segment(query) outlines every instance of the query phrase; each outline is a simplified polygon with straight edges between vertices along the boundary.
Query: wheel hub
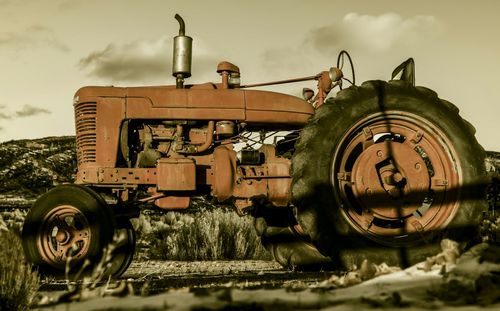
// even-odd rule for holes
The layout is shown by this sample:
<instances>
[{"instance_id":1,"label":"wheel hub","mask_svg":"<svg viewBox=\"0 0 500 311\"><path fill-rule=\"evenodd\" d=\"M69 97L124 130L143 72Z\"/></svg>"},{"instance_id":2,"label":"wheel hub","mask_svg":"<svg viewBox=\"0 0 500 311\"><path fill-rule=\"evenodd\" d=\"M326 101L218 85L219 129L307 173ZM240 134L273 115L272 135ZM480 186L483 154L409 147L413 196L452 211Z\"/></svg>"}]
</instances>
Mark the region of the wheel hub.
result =
<instances>
[{"instance_id":1,"label":"wheel hub","mask_svg":"<svg viewBox=\"0 0 500 311\"><path fill-rule=\"evenodd\" d=\"M409 146L399 143L388 141L386 142L372 145L365 150L355 162L352 173L353 189L354 194L358 199L365 211L370 212L381 217L390 218L400 218L410 216L420 205L422 202L411 193L425 193L429 187L430 181L428 171L421 168L425 165L419 155L413 150Z\"/></svg>"},{"instance_id":2,"label":"wheel hub","mask_svg":"<svg viewBox=\"0 0 500 311\"><path fill-rule=\"evenodd\" d=\"M67 244L70 239L70 233L65 230L61 230L60 227L58 231L56 234L55 238L57 242L63 245L63 244Z\"/></svg>"},{"instance_id":3,"label":"wheel hub","mask_svg":"<svg viewBox=\"0 0 500 311\"><path fill-rule=\"evenodd\" d=\"M444 134L434 125L416 115L400 111L388 111L366 117L353 126L343 137L333 157L333 184L339 191L342 215L356 231L381 244L393 246L404 245L422 240L447 225L455 215L459 197L460 173L456 162L458 157Z\"/></svg>"},{"instance_id":4,"label":"wheel hub","mask_svg":"<svg viewBox=\"0 0 500 311\"><path fill-rule=\"evenodd\" d=\"M70 260L74 263L85 257L89 249L91 234L91 230L87 219L79 209L69 205L62 205L56 207L42 220L41 233L37 241L38 248L43 260L52 265L58 267Z\"/></svg>"}]
</instances>

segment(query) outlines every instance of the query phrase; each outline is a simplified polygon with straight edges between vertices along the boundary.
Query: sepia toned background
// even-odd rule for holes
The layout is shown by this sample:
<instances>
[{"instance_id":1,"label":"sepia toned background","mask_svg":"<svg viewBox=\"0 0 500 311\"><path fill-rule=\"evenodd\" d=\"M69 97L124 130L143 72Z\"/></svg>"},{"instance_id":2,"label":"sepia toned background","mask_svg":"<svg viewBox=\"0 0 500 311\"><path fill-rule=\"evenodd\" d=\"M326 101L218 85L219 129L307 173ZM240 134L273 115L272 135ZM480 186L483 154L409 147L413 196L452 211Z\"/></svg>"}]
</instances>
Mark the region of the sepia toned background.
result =
<instances>
[{"instance_id":1,"label":"sepia toned background","mask_svg":"<svg viewBox=\"0 0 500 311\"><path fill-rule=\"evenodd\" d=\"M435 1L402 1L390 0L368 1L297 0L281 1L176 1L154 0L135 1L105 0L0 0L0 142L12 139L67 135L74 135L72 97L77 88L86 85L112 85L121 86L175 84L171 74L172 38L178 31L178 22L172 17L178 12L186 22L186 33L194 38L193 75L186 83L195 83L218 80L215 70L218 60L228 60L240 66L243 84L312 75L333 66L340 50L347 49L353 58L358 82L371 79L389 79L393 68L412 55L416 61L416 84L432 88L443 98L452 102L460 108L462 115L476 127L478 140L487 150L500 150L500 121L500 84L500 42L498 38L500 2L492 0L470 2L449 0ZM311 83L266 88L299 95L303 86L314 87Z\"/></svg>"}]
</instances>

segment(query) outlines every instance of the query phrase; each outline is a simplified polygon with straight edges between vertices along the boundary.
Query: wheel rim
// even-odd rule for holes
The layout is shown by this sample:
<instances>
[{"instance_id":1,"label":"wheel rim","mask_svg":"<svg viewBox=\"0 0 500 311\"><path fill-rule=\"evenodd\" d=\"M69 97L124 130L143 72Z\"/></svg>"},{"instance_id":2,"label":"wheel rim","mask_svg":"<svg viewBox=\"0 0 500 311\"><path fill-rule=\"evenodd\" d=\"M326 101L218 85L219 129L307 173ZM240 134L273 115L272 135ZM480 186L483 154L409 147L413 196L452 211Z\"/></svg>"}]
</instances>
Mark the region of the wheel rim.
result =
<instances>
[{"instance_id":1,"label":"wheel rim","mask_svg":"<svg viewBox=\"0 0 500 311\"><path fill-rule=\"evenodd\" d=\"M69 205L60 205L51 210L42 221L40 234L37 238L37 245L40 254L43 260L52 266L58 268L64 267L69 260L72 265L84 259L88 253L91 239L91 228L87 219L81 211L73 206Z\"/></svg>"},{"instance_id":2,"label":"wheel rim","mask_svg":"<svg viewBox=\"0 0 500 311\"><path fill-rule=\"evenodd\" d=\"M389 111L371 115L363 119L353 126L343 137L333 156L331 181L341 205L342 215L355 230L380 244L392 246L407 246L429 238L434 233L445 227L453 218L458 207L459 186L462 182L462 174L455 151L446 135L432 123L412 113L397 111Z\"/></svg>"}]
</instances>

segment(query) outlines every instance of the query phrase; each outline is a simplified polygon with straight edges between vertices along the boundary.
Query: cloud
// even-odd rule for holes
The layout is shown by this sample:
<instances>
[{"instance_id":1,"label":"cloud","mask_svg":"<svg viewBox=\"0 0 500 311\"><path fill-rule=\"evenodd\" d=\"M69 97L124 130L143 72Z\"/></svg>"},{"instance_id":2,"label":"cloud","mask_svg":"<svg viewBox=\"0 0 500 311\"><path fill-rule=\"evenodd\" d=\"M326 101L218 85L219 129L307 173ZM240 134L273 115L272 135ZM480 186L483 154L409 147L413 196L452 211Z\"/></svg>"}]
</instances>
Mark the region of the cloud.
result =
<instances>
[{"instance_id":1,"label":"cloud","mask_svg":"<svg viewBox=\"0 0 500 311\"><path fill-rule=\"evenodd\" d=\"M336 22L331 25L313 29L306 40L306 44L310 44L313 48L319 51L329 52L333 49L337 50L340 46L350 49L366 49L377 52L383 52L395 48L403 46L414 46L417 44L434 39L443 33L443 25L433 16L425 15L421 15L408 18L404 18L396 13L386 13L378 16L370 15L363 15L356 13L349 13L344 16L342 20Z\"/></svg>"},{"instance_id":2,"label":"cloud","mask_svg":"<svg viewBox=\"0 0 500 311\"><path fill-rule=\"evenodd\" d=\"M41 114L48 114L52 113L48 110L43 108L36 107L29 105L24 105L21 110L15 112L16 117L26 117L33 116Z\"/></svg>"},{"instance_id":3,"label":"cloud","mask_svg":"<svg viewBox=\"0 0 500 311\"><path fill-rule=\"evenodd\" d=\"M93 52L86 57L81 59L79 63L80 68L89 70L90 75L101 78L116 81L128 81L141 80L147 78L155 78L165 76L169 71L169 64L166 43L166 37L153 41L137 41L123 45L110 44L102 50Z\"/></svg>"},{"instance_id":4,"label":"cloud","mask_svg":"<svg viewBox=\"0 0 500 311\"><path fill-rule=\"evenodd\" d=\"M1 111L3 110L7 107L3 105L0 105L0 120L5 119L11 119L11 116L10 115L3 112Z\"/></svg>"},{"instance_id":5,"label":"cloud","mask_svg":"<svg viewBox=\"0 0 500 311\"><path fill-rule=\"evenodd\" d=\"M81 1L73 0L62 0L59 4L57 8L61 11L65 11L74 9L79 8L82 4L82 2Z\"/></svg>"},{"instance_id":6,"label":"cloud","mask_svg":"<svg viewBox=\"0 0 500 311\"><path fill-rule=\"evenodd\" d=\"M426 44L440 37L444 32L444 25L433 16L423 15L405 18L395 13L387 13L380 15L364 15L356 13L348 13L343 18L332 23L309 31L301 44L295 47L285 47L266 51L262 55L263 64L267 67L278 68L303 68L312 62L314 55L329 56L336 55L343 49L360 54L362 52L371 54L386 53L392 50L403 50Z\"/></svg>"},{"instance_id":7,"label":"cloud","mask_svg":"<svg viewBox=\"0 0 500 311\"><path fill-rule=\"evenodd\" d=\"M164 36L155 40L138 40L128 43L120 45L114 44L110 44L103 49L95 51L80 60L78 65L81 70L86 70L89 75L107 80L116 81L146 81L158 80L162 81L171 76L172 56L172 38ZM193 49L193 61L192 66L193 72L202 72L210 69L214 70L216 63L215 58L210 56L205 49L201 48L195 43Z\"/></svg>"},{"instance_id":8,"label":"cloud","mask_svg":"<svg viewBox=\"0 0 500 311\"><path fill-rule=\"evenodd\" d=\"M71 51L68 46L57 39L52 29L41 25L32 25L19 32L0 32L0 47L15 49L16 51L45 46L64 52Z\"/></svg>"}]
</instances>

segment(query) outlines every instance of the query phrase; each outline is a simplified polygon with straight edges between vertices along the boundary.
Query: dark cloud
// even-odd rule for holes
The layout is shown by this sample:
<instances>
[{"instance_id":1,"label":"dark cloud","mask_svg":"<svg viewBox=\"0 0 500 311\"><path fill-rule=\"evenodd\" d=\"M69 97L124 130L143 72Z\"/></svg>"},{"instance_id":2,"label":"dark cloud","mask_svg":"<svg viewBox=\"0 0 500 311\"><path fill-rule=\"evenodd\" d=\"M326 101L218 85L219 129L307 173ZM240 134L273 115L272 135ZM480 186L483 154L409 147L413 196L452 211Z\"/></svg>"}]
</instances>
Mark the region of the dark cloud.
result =
<instances>
[{"instance_id":1,"label":"dark cloud","mask_svg":"<svg viewBox=\"0 0 500 311\"><path fill-rule=\"evenodd\" d=\"M74 0L64 0L60 2L57 8L62 11L72 10L78 8L82 5L83 2L82 1Z\"/></svg>"},{"instance_id":2,"label":"dark cloud","mask_svg":"<svg viewBox=\"0 0 500 311\"><path fill-rule=\"evenodd\" d=\"M0 105L0 120L5 119L11 119L11 116L8 114L1 111L4 110L6 107L4 105Z\"/></svg>"},{"instance_id":3,"label":"dark cloud","mask_svg":"<svg viewBox=\"0 0 500 311\"><path fill-rule=\"evenodd\" d=\"M52 113L48 110L43 108L36 107L29 105L24 105L21 110L15 112L16 117L26 117L33 116L41 114L48 114Z\"/></svg>"},{"instance_id":4,"label":"dark cloud","mask_svg":"<svg viewBox=\"0 0 500 311\"><path fill-rule=\"evenodd\" d=\"M158 80L163 81L171 76L172 56L172 38L168 37L162 37L156 40L139 40L122 45L110 44L102 50L95 51L80 60L78 65L80 69L87 71L89 75L111 81L153 81ZM195 45L192 67L193 67L193 75L197 73L202 73L209 70L215 71L216 63L216 59L202 53L199 55Z\"/></svg>"},{"instance_id":5,"label":"dark cloud","mask_svg":"<svg viewBox=\"0 0 500 311\"><path fill-rule=\"evenodd\" d=\"M113 44L108 45L105 49L91 53L86 57L80 60L79 64L80 68L89 70L89 74L100 78L112 80L127 81L141 80L147 78L154 78L164 76L169 72L169 63L166 49L161 53L156 49L148 51L148 47L144 49L140 41L122 46L118 46Z\"/></svg>"},{"instance_id":6,"label":"dark cloud","mask_svg":"<svg viewBox=\"0 0 500 311\"><path fill-rule=\"evenodd\" d=\"M49 47L63 52L67 52L70 50L68 46L57 39L57 38L52 29L41 25L33 25L19 32L0 32L0 47L13 49L16 50L22 50L37 47Z\"/></svg>"}]
</instances>

